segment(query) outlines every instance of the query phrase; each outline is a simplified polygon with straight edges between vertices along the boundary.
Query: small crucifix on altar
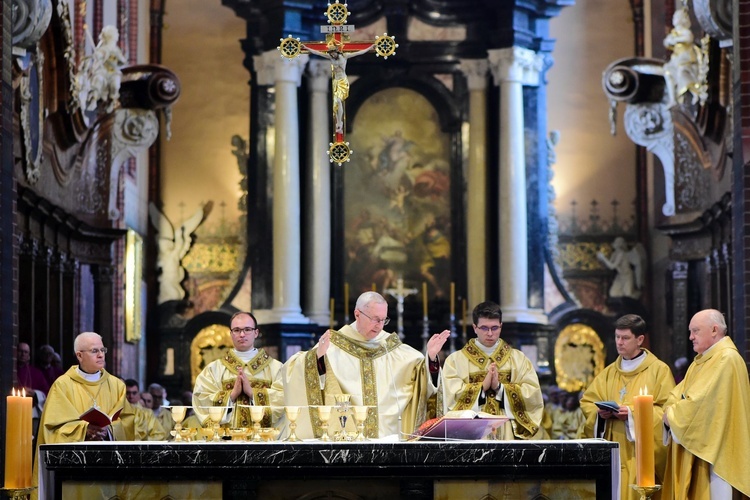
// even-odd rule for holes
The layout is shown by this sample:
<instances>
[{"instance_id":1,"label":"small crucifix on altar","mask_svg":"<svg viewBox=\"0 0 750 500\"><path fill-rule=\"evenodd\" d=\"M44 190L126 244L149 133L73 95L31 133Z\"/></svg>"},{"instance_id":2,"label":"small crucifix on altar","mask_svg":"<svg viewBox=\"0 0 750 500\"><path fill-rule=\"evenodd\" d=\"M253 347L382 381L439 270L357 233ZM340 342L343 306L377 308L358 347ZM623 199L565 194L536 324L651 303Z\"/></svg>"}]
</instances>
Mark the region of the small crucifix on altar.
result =
<instances>
[{"instance_id":1,"label":"small crucifix on altar","mask_svg":"<svg viewBox=\"0 0 750 500\"><path fill-rule=\"evenodd\" d=\"M397 332L400 339L404 340L403 326L404 304L404 298L407 296L418 293L419 290L414 288L406 289L404 287L404 283L402 278L398 278L396 288L390 288L383 290L384 293L393 296L397 301Z\"/></svg>"},{"instance_id":2,"label":"small crucifix on altar","mask_svg":"<svg viewBox=\"0 0 750 500\"><path fill-rule=\"evenodd\" d=\"M321 32L326 34L325 41L300 42L300 39L289 36L280 40L280 44L277 48L285 59L293 59L304 53L311 53L330 60L332 73L332 109L334 128L333 141L330 145L328 153L330 162L340 165L344 162L349 162L352 152L345 140L345 102L349 94L349 82L346 72L347 59L375 50L377 56L381 56L385 59L394 54L397 47L394 37L386 34L376 37L375 42L351 42L349 33L354 32L354 26L345 24L349 14L346 4L337 2L329 3L325 14L328 19L328 25L321 26Z\"/></svg>"}]
</instances>

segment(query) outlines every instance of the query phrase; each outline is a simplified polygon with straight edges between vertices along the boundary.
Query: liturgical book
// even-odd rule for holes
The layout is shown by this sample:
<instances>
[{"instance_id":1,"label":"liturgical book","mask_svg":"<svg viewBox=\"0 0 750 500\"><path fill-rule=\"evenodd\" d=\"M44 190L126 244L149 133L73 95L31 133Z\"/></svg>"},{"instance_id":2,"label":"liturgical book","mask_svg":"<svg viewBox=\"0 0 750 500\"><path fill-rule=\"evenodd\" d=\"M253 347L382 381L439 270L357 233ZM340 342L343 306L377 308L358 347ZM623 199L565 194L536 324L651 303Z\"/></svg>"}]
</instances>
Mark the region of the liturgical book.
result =
<instances>
[{"instance_id":1,"label":"liturgical book","mask_svg":"<svg viewBox=\"0 0 750 500\"><path fill-rule=\"evenodd\" d=\"M599 409L611 411L616 413L619 412L619 404L618 404L614 401L599 401L594 403Z\"/></svg>"},{"instance_id":2,"label":"liturgical book","mask_svg":"<svg viewBox=\"0 0 750 500\"><path fill-rule=\"evenodd\" d=\"M119 409L110 416L101 411L99 408L93 407L80 415L79 419L83 420L91 424L104 428L110 425L119 418L122 408Z\"/></svg>"},{"instance_id":3,"label":"liturgical book","mask_svg":"<svg viewBox=\"0 0 750 500\"><path fill-rule=\"evenodd\" d=\"M484 438L494 430L509 420L508 416L497 416L482 412L478 413L470 410L447 412L445 416L426 422L415 435L415 440L479 440Z\"/></svg>"}]
</instances>

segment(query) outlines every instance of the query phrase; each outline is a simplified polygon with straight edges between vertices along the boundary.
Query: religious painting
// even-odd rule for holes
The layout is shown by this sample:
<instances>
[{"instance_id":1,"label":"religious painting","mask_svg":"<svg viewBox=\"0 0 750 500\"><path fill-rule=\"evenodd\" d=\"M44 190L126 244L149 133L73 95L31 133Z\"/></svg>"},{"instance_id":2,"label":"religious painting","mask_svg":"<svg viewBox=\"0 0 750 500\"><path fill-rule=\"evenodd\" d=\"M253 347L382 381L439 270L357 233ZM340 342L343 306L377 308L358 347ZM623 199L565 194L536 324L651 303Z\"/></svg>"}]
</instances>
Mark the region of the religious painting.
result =
<instances>
[{"instance_id":1,"label":"religious painting","mask_svg":"<svg viewBox=\"0 0 750 500\"><path fill-rule=\"evenodd\" d=\"M394 87L373 94L358 110L349 138L354 152L350 161L344 168L344 219L346 279L355 295L374 288L378 290L394 287L401 277L408 287L426 281L431 296L447 296L451 280L450 265L451 252L450 143L449 136L440 130L437 112L430 102L419 93L406 88Z\"/></svg>"}]
</instances>

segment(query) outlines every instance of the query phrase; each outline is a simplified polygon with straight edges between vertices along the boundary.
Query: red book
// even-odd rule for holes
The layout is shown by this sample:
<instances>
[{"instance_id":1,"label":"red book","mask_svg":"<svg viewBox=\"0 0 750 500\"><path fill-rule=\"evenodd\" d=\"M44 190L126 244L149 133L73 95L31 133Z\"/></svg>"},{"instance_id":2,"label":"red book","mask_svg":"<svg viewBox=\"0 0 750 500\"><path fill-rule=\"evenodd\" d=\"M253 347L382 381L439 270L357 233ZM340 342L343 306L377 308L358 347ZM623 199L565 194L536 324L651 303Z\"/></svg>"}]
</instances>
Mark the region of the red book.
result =
<instances>
[{"instance_id":1,"label":"red book","mask_svg":"<svg viewBox=\"0 0 750 500\"><path fill-rule=\"evenodd\" d=\"M83 420L89 423L103 428L110 425L119 418L122 408L119 409L110 416L101 411L100 409L93 407L80 415L79 419Z\"/></svg>"}]
</instances>

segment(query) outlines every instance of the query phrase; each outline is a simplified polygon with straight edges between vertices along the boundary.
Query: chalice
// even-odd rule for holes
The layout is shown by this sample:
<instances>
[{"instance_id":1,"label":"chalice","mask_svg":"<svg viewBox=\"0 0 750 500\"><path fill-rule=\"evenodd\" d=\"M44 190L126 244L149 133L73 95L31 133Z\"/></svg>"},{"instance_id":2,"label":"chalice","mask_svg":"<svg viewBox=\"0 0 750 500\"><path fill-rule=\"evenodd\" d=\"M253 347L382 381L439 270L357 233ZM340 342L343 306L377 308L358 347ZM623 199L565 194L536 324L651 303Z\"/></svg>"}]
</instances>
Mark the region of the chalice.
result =
<instances>
[{"instance_id":1,"label":"chalice","mask_svg":"<svg viewBox=\"0 0 750 500\"><path fill-rule=\"evenodd\" d=\"M358 433L356 437L355 436L355 441L366 441L367 439L364 434L364 423L367 417L368 410L368 406L362 406L354 405L352 409L355 422Z\"/></svg>"},{"instance_id":2,"label":"chalice","mask_svg":"<svg viewBox=\"0 0 750 500\"><path fill-rule=\"evenodd\" d=\"M174 430L170 431L170 433L174 438L174 442L179 442L183 441L182 424L181 424L185 418L188 406L171 406L170 408L175 424Z\"/></svg>"},{"instance_id":3,"label":"chalice","mask_svg":"<svg viewBox=\"0 0 750 500\"><path fill-rule=\"evenodd\" d=\"M221 440L219 435L219 431L220 423L224 415L226 408L224 407L218 407L209 407L208 409L209 417L213 424L213 428L214 432L213 436L212 441L217 442Z\"/></svg>"},{"instance_id":4,"label":"chalice","mask_svg":"<svg viewBox=\"0 0 750 500\"><path fill-rule=\"evenodd\" d=\"M321 421L322 434L319 440L327 442L332 440L328 434L329 421L331 416L333 406L317 406L318 415Z\"/></svg>"},{"instance_id":5,"label":"chalice","mask_svg":"<svg viewBox=\"0 0 750 500\"><path fill-rule=\"evenodd\" d=\"M339 418L341 429L337 436L336 436L335 440L340 441L347 441L347 436L345 428L347 419L347 414L349 410L350 405L351 394L336 394L334 395L337 406L337 411L340 413Z\"/></svg>"},{"instance_id":6,"label":"chalice","mask_svg":"<svg viewBox=\"0 0 750 500\"><path fill-rule=\"evenodd\" d=\"M261 422L263 418L265 406L250 406L250 413L251 419L253 423L253 432L251 440L254 442L261 442L261 437L259 432L261 427Z\"/></svg>"},{"instance_id":7,"label":"chalice","mask_svg":"<svg viewBox=\"0 0 750 500\"><path fill-rule=\"evenodd\" d=\"M290 442L296 442L301 441L296 435L295 430L297 425L296 421L300 413L300 406L286 406L285 409L287 418L289 421L290 434L285 441Z\"/></svg>"}]
</instances>

